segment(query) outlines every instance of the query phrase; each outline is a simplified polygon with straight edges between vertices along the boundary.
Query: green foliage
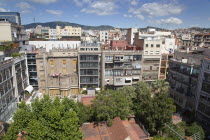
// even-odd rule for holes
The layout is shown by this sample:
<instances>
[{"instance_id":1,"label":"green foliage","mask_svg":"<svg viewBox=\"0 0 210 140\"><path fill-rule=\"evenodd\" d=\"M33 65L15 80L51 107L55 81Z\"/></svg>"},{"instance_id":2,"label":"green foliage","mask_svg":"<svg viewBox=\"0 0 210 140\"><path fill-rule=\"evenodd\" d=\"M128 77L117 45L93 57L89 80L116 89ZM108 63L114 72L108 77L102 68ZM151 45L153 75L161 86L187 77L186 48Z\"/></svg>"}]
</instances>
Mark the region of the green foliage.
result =
<instances>
[{"instance_id":1,"label":"green foliage","mask_svg":"<svg viewBox=\"0 0 210 140\"><path fill-rule=\"evenodd\" d=\"M190 125L186 127L186 136L191 136L195 134L199 133L200 139L203 140L205 136L205 134L203 128L194 122L195 123L193 123Z\"/></svg>"},{"instance_id":2,"label":"green foliage","mask_svg":"<svg viewBox=\"0 0 210 140\"><path fill-rule=\"evenodd\" d=\"M19 53L14 53L13 52L12 57L20 57L22 55Z\"/></svg>"},{"instance_id":3,"label":"green foliage","mask_svg":"<svg viewBox=\"0 0 210 140\"><path fill-rule=\"evenodd\" d=\"M157 80L154 82L152 82L152 94L157 94L168 93L169 83L164 80Z\"/></svg>"},{"instance_id":4,"label":"green foliage","mask_svg":"<svg viewBox=\"0 0 210 140\"><path fill-rule=\"evenodd\" d=\"M175 140L173 138L167 137L156 136L151 139L153 140Z\"/></svg>"},{"instance_id":5,"label":"green foliage","mask_svg":"<svg viewBox=\"0 0 210 140\"><path fill-rule=\"evenodd\" d=\"M102 121L108 121L118 116L119 117L122 119L126 119L127 115L131 114L133 112L131 111L132 103L131 98L127 95L125 94L128 94L124 92L120 92L123 90L115 90L117 91L109 90L105 90L96 95L96 99L93 100L92 108L93 114L93 120Z\"/></svg>"},{"instance_id":6,"label":"green foliage","mask_svg":"<svg viewBox=\"0 0 210 140\"><path fill-rule=\"evenodd\" d=\"M135 92L136 90L136 95L137 93L136 99L133 100L134 104L134 110L137 118L141 119L140 120L145 126L149 133L153 135L157 134L158 131L162 129L164 125L162 124L169 122L171 122L171 117L174 111L175 111L175 107L173 104L173 103L172 99L168 98L168 96L165 89L167 89L168 88L160 89L162 88L157 86L158 85L163 85L161 84L157 84L154 89L154 85L151 89L148 84L141 82L137 85ZM152 95L151 91L155 91L155 89L158 89L158 94L153 94L153 96L150 95Z\"/></svg>"},{"instance_id":7,"label":"green foliage","mask_svg":"<svg viewBox=\"0 0 210 140\"><path fill-rule=\"evenodd\" d=\"M91 107L90 106L86 106L79 102L77 104L79 109L78 114L77 112L79 120L79 124L83 124L83 123L91 120Z\"/></svg>"},{"instance_id":8,"label":"green foliage","mask_svg":"<svg viewBox=\"0 0 210 140\"><path fill-rule=\"evenodd\" d=\"M44 96L44 98L40 100L36 99L32 105L28 107L23 101L20 105L19 103L19 108L13 117L14 121L9 128L9 129L4 138L6 140L16 139L17 137L17 133L23 130L27 131L31 135L27 136L27 139L32 140L55 139L78 140L82 138L82 134L79 129L79 119L77 113L79 109L76 103L70 99L64 98L61 102L59 98L55 98L54 100L50 99L49 96Z\"/></svg>"}]
</instances>

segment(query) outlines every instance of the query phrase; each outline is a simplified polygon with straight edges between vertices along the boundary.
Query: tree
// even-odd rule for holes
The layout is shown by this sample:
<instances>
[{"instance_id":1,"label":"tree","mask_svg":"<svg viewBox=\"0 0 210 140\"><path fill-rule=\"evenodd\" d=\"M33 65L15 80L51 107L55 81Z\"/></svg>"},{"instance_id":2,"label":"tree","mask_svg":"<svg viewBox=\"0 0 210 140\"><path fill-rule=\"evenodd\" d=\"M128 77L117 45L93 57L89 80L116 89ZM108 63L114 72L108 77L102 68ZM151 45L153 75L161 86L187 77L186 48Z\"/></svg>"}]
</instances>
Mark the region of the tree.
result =
<instances>
[{"instance_id":1,"label":"tree","mask_svg":"<svg viewBox=\"0 0 210 140\"><path fill-rule=\"evenodd\" d=\"M79 120L79 124L83 124L83 123L91 120L91 107L90 106L86 106L84 105L80 102L77 103L79 109L78 114L77 112Z\"/></svg>"},{"instance_id":2,"label":"tree","mask_svg":"<svg viewBox=\"0 0 210 140\"><path fill-rule=\"evenodd\" d=\"M93 120L102 121L107 121L113 119L115 116L115 112L116 104L113 98L111 98L111 94L114 92L111 90L106 90L102 91L98 94L97 95L95 99L94 98L92 106L93 112Z\"/></svg>"},{"instance_id":3,"label":"tree","mask_svg":"<svg viewBox=\"0 0 210 140\"><path fill-rule=\"evenodd\" d=\"M202 127L198 125L198 124L194 122L195 123L193 123L190 125L186 127L186 136L192 136L196 134L198 134L201 140L203 140L205 137L205 133Z\"/></svg>"},{"instance_id":4,"label":"tree","mask_svg":"<svg viewBox=\"0 0 210 140\"><path fill-rule=\"evenodd\" d=\"M120 92L123 90L115 90L117 91L109 90L105 90L101 92L100 92L93 101L92 107L93 113L93 120L102 121L108 121L118 116L119 117L124 120L127 116L128 115L132 114L132 106L133 106L131 98L127 95L125 94L128 94L124 92Z\"/></svg>"},{"instance_id":5,"label":"tree","mask_svg":"<svg viewBox=\"0 0 210 140\"><path fill-rule=\"evenodd\" d=\"M169 85L169 83L164 80L157 80L154 82L152 82L152 94L153 94L168 93Z\"/></svg>"},{"instance_id":6,"label":"tree","mask_svg":"<svg viewBox=\"0 0 210 140\"><path fill-rule=\"evenodd\" d=\"M55 139L69 139L69 140L73 139L78 140L82 138L82 134L79 129L79 119L77 114L78 110L78 108L77 104L73 101L67 98L64 98L61 102L59 98L55 98L54 100L50 99L49 96L44 96L44 98L40 100L38 99L37 98L31 106L26 105L24 102L19 105L19 109L17 111L14 115L13 119L14 121L9 128L9 129L4 138L6 140L16 139L17 137L17 133L18 133L22 130L26 131L26 132L31 134L25 137L30 140Z\"/></svg>"},{"instance_id":7,"label":"tree","mask_svg":"<svg viewBox=\"0 0 210 140\"><path fill-rule=\"evenodd\" d=\"M163 128L164 124L164 123L171 122L171 118L172 114L175 110L175 105L174 107L172 99L168 98L168 96L164 91L163 89L158 90L162 92L163 93L155 94L152 97L150 92L154 90L150 88L148 84L141 82L137 84L136 91L137 95L135 100L134 98L134 108L136 116L136 117L140 119L140 120L145 126L150 133L150 134L154 135L157 134L158 130L160 130Z\"/></svg>"}]
</instances>

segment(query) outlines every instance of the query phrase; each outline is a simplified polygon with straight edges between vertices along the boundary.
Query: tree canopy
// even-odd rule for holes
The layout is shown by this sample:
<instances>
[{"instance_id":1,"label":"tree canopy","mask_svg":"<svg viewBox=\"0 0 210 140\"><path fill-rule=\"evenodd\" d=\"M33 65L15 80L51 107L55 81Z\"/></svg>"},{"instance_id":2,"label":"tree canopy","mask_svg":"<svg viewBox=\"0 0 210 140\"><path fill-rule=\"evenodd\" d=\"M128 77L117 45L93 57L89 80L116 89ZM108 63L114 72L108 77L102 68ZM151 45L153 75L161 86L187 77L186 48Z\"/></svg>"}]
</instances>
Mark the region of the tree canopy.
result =
<instances>
[{"instance_id":1,"label":"tree canopy","mask_svg":"<svg viewBox=\"0 0 210 140\"><path fill-rule=\"evenodd\" d=\"M15 113L13 118L14 122L10 126L8 131L4 137L5 140L9 140L16 139L19 132L23 130L31 134L26 136L27 139L31 140L35 140L62 139L70 140L74 139L75 140L79 139L78 140L82 138L82 134L79 129L79 119L77 113L79 109L77 105L74 101L67 98L65 98L61 101L58 97L53 100L48 97L50 96L43 96L45 97L41 100L37 99L33 102L31 106L27 105L23 101L20 105L19 103L19 108L16 113Z\"/></svg>"}]
</instances>

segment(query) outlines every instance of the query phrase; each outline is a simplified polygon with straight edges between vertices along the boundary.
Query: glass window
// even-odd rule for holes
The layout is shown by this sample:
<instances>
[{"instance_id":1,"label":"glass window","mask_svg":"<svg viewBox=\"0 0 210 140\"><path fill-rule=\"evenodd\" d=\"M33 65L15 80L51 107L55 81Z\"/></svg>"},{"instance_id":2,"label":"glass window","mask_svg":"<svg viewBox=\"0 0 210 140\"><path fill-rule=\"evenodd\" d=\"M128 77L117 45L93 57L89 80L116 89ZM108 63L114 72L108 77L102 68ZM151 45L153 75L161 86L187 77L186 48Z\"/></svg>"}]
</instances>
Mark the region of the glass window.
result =
<instances>
[{"instance_id":1,"label":"glass window","mask_svg":"<svg viewBox=\"0 0 210 140\"><path fill-rule=\"evenodd\" d=\"M54 65L54 61L52 60L50 60L50 65Z\"/></svg>"},{"instance_id":2,"label":"glass window","mask_svg":"<svg viewBox=\"0 0 210 140\"><path fill-rule=\"evenodd\" d=\"M62 64L66 64L66 60L61 61L64 63Z\"/></svg>"}]
</instances>

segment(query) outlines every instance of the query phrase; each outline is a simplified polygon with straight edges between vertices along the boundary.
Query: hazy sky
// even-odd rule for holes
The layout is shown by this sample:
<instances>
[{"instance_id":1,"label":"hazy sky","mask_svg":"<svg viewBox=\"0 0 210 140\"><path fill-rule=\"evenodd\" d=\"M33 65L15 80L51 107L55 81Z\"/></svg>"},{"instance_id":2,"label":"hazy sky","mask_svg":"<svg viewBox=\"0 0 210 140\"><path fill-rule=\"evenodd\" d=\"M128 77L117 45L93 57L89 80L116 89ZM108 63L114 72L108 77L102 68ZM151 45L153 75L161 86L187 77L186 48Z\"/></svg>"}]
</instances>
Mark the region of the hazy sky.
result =
<instances>
[{"instance_id":1,"label":"hazy sky","mask_svg":"<svg viewBox=\"0 0 210 140\"><path fill-rule=\"evenodd\" d=\"M210 0L0 0L0 11L8 11L21 12L22 24L26 24L34 22L34 17L36 22L61 21L65 21L69 22L82 24L87 25L111 25L117 27L140 27L153 26L165 28L179 28L196 26L205 27L210 27Z\"/></svg>"}]
</instances>

